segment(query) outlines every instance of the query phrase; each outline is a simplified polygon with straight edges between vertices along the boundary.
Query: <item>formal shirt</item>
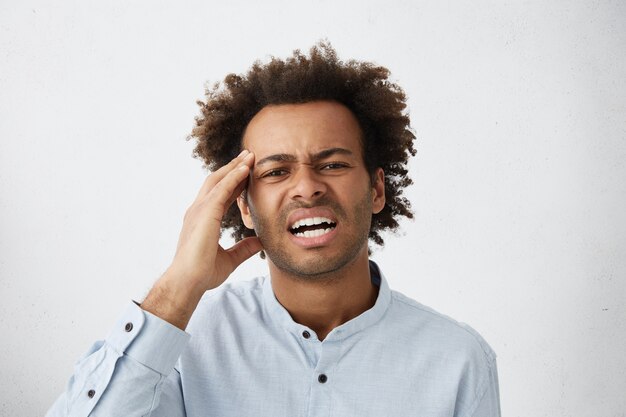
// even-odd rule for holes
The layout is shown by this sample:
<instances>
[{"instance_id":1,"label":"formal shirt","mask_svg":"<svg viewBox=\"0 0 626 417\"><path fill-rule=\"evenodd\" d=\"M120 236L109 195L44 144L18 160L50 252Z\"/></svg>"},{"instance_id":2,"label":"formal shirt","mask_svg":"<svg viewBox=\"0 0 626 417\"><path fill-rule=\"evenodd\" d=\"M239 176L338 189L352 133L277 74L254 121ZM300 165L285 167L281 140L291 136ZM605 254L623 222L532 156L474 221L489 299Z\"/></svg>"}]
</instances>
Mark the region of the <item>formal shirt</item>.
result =
<instances>
[{"instance_id":1,"label":"formal shirt","mask_svg":"<svg viewBox=\"0 0 626 417\"><path fill-rule=\"evenodd\" d=\"M389 288L387 281L372 261L372 281L380 288L374 306L357 317L335 328L321 342L312 329L296 322L275 297L269 277L227 284L204 294L185 332L131 303L105 341L96 343L77 364L66 390L47 413L49 417L63 416L244 417L414 416L425 417L497 417L500 413L496 358L492 349L477 332Z\"/></svg>"}]
</instances>

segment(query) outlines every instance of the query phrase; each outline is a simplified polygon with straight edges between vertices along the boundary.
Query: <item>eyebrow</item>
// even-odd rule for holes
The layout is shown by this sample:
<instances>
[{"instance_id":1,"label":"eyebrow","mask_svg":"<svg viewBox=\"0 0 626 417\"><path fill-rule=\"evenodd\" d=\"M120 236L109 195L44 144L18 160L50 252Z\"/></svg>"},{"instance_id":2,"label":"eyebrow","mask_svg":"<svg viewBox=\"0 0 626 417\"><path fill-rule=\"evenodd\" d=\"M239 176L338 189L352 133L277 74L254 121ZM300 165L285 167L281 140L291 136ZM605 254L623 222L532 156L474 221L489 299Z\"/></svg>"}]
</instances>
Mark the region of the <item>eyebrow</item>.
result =
<instances>
[{"instance_id":1,"label":"eyebrow","mask_svg":"<svg viewBox=\"0 0 626 417\"><path fill-rule=\"evenodd\" d=\"M335 147L323 150L314 154L310 158L311 162L316 162L337 154L344 155L353 155L353 152L347 149ZM291 154L274 154L261 159L255 164L258 166L271 162L296 162L297 160L296 156Z\"/></svg>"}]
</instances>

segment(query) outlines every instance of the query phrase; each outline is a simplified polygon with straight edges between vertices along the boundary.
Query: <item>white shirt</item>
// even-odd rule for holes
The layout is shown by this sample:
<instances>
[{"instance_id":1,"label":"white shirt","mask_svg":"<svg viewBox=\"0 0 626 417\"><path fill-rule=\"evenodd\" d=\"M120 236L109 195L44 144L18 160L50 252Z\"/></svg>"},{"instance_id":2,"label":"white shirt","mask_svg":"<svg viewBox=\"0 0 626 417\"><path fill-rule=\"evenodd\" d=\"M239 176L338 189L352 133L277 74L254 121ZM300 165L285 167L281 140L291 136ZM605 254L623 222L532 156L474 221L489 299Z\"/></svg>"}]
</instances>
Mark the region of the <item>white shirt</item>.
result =
<instances>
[{"instance_id":1,"label":"white shirt","mask_svg":"<svg viewBox=\"0 0 626 417\"><path fill-rule=\"evenodd\" d=\"M353 416L500 417L496 355L479 334L469 327L440 314L391 289L375 264L371 261L372 281L380 287L377 301L372 308L331 331L323 341L319 341L313 330L296 322L275 298L269 277L227 284L204 295L185 332L154 316L132 303L104 342L97 342L77 366L66 391L57 401L46 416L121 416L198 417L203 416L240 417Z\"/></svg>"}]
</instances>

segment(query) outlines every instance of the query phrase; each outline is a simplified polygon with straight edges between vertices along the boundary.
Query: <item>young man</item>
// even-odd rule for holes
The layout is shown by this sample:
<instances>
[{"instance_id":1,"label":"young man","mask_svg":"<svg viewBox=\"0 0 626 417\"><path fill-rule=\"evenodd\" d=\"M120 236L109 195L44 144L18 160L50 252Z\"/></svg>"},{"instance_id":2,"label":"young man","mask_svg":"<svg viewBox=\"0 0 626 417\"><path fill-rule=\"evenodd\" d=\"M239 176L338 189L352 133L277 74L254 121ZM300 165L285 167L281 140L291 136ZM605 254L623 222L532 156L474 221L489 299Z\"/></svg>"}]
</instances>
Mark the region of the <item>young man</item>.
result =
<instances>
[{"instance_id":1,"label":"young man","mask_svg":"<svg viewBox=\"0 0 626 417\"><path fill-rule=\"evenodd\" d=\"M228 75L223 85L210 90L193 134L199 141L195 152L215 171L208 177L187 212L174 259L140 306L131 304L105 342L98 342L78 364L66 391L49 411L48 416L337 416L500 416L495 354L476 332L390 289L378 266L369 260L368 240L383 244L379 231L398 228L397 216L411 216L409 204L400 194L410 182L406 175L406 158L415 153L402 89L387 81L388 70L366 63L338 61L330 45L320 44L306 57L295 51L293 58L255 65L245 76ZM248 282L222 284L238 265L260 250L267 259L271 275ZM232 228L237 242L230 250L221 248L218 241L221 228Z\"/></svg>"}]
</instances>

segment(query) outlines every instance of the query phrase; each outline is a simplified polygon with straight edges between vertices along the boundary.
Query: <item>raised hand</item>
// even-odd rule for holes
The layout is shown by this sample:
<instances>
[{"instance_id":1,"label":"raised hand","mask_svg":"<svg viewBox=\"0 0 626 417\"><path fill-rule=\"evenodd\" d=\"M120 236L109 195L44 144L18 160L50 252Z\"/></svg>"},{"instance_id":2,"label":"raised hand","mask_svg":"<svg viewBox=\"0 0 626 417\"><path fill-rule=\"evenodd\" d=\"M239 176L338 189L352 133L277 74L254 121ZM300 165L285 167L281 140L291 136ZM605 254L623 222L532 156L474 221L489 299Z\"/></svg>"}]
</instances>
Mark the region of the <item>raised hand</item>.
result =
<instances>
[{"instance_id":1,"label":"raised hand","mask_svg":"<svg viewBox=\"0 0 626 417\"><path fill-rule=\"evenodd\" d=\"M225 213L245 188L250 170L254 160L254 155L245 150L229 163L208 176L200 189L196 198L186 212L174 259L165 273L157 282L141 305L142 308L166 320L184 330L203 293L222 284L233 271L244 261L263 248L257 237L251 237L244 239L227 249L222 248L219 244L221 221Z\"/></svg>"}]
</instances>

